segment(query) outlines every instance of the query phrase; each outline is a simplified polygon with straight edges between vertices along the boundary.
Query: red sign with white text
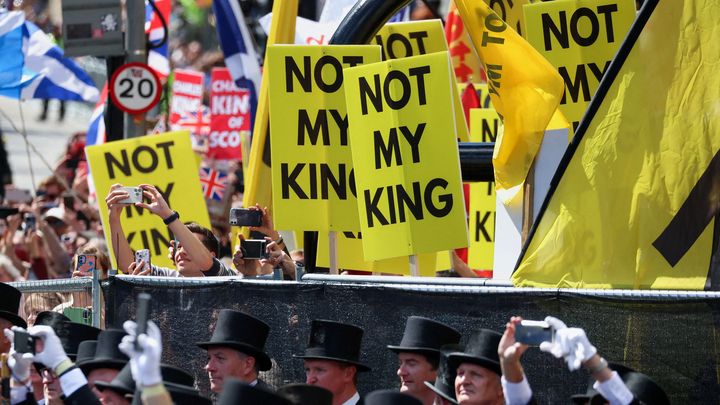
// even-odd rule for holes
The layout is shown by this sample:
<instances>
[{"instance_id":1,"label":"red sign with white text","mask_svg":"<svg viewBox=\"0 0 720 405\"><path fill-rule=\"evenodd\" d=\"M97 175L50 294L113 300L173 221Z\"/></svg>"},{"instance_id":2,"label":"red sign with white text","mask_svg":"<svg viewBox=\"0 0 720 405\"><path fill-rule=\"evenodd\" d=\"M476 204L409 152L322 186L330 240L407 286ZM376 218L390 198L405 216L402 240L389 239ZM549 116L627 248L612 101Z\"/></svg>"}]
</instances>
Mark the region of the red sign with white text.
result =
<instances>
[{"instance_id":1,"label":"red sign with white text","mask_svg":"<svg viewBox=\"0 0 720 405\"><path fill-rule=\"evenodd\" d=\"M170 107L170 115L169 120L171 129L176 130L186 129L195 134L201 134L202 118L203 113L202 108L203 86L204 75L201 72L178 69L174 71L174 77L172 87L172 99Z\"/></svg>"},{"instance_id":2,"label":"red sign with white text","mask_svg":"<svg viewBox=\"0 0 720 405\"><path fill-rule=\"evenodd\" d=\"M235 84L227 68L214 68L211 73L211 86L210 101L211 121L207 157L217 159L224 159L241 160L241 133L245 131L251 131L251 117L250 94L249 90L238 88Z\"/></svg>"}]
</instances>

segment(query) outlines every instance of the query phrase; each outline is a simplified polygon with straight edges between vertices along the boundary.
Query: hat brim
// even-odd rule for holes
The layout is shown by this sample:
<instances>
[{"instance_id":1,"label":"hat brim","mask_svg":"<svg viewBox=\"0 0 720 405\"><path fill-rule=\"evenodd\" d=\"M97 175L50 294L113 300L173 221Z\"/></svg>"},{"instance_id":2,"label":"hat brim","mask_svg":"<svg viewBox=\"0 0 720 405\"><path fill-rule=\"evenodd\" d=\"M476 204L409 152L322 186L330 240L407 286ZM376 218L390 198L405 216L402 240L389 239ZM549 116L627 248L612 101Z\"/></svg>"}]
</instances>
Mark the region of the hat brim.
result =
<instances>
[{"instance_id":1,"label":"hat brim","mask_svg":"<svg viewBox=\"0 0 720 405\"><path fill-rule=\"evenodd\" d=\"M195 344L199 347L206 350L212 347L226 347L237 350L250 355L255 358L259 371L269 371L272 367L272 363L270 357L264 352L251 345L232 341L219 342L201 342Z\"/></svg>"},{"instance_id":2,"label":"hat brim","mask_svg":"<svg viewBox=\"0 0 720 405\"><path fill-rule=\"evenodd\" d=\"M113 369L120 370L129 362L126 360L100 359L96 360L90 360L81 363L77 365L86 376L88 374L94 370L102 368L108 368Z\"/></svg>"},{"instance_id":3,"label":"hat brim","mask_svg":"<svg viewBox=\"0 0 720 405\"><path fill-rule=\"evenodd\" d=\"M424 347L410 347L396 346L388 345L386 348L396 353L405 352L423 354L427 354L438 355L440 354L440 350L432 348Z\"/></svg>"},{"instance_id":4,"label":"hat brim","mask_svg":"<svg viewBox=\"0 0 720 405\"><path fill-rule=\"evenodd\" d=\"M332 357L326 356L315 356L297 355L293 355L294 358L308 360L328 360L335 361L352 365L356 367L360 372L364 372L371 371L371 368L366 365L359 362L349 360L341 358Z\"/></svg>"},{"instance_id":5,"label":"hat brim","mask_svg":"<svg viewBox=\"0 0 720 405\"><path fill-rule=\"evenodd\" d=\"M449 396L435 387L434 383L433 383L426 381L424 383L426 387L427 387L439 396L453 404L458 404L457 400Z\"/></svg>"},{"instance_id":6,"label":"hat brim","mask_svg":"<svg viewBox=\"0 0 720 405\"><path fill-rule=\"evenodd\" d=\"M123 386L117 385L108 382L98 381L93 384L97 387L99 391L103 391L106 389L116 392L122 395L133 394L133 391L128 389L128 388Z\"/></svg>"},{"instance_id":7,"label":"hat brim","mask_svg":"<svg viewBox=\"0 0 720 405\"><path fill-rule=\"evenodd\" d=\"M469 363L481 366L490 370L494 372L499 375L503 375L502 374L499 362L493 360L488 358L472 356L464 353L455 353L449 355L447 359L447 364L450 369L455 370L463 363Z\"/></svg>"},{"instance_id":8,"label":"hat brim","mask_svg":"<svg viewBox=\"0 0 720 405\"><path fill-rule=\"evenodd\" d=\"M25 320L18 315L14 313L8 311L0 310L0 318L3 318L11 322L13 325L22 327L23 328L27 329L27 324Z\"/></svg>"}]
</instances>

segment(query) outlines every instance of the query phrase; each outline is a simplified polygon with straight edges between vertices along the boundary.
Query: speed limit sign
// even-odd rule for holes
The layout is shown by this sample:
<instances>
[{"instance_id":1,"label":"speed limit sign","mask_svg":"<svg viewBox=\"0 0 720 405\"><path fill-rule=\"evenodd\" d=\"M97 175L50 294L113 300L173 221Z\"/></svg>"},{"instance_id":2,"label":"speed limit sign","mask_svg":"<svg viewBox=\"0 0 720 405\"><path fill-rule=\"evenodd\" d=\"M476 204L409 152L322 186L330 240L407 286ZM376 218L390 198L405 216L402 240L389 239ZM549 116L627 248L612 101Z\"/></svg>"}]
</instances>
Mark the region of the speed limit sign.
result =
<instances>
[{"instance_id":1,"label":"speed limit sign","mask_svg":"<svg viewBox=\"0 0 720 405\"><path fill-rule=\"evenodd\" d=\"M159 76L148 65L136 62L132 62L123 65L115 71L111 78L109 86L110 96L113 103L119 108L125 112L131 114L138 114L146 112L159 102L162 88Z\"/></svg>"}]
</instances>

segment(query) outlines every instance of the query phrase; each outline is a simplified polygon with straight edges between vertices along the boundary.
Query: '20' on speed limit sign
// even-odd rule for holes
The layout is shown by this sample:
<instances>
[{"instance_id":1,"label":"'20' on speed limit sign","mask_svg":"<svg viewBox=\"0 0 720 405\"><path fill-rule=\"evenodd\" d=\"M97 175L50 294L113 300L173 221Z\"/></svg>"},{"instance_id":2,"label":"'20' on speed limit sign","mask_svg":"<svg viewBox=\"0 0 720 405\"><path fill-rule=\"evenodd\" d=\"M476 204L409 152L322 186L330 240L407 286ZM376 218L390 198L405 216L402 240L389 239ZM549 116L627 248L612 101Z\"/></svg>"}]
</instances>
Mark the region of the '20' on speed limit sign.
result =
<instances>
[{"instance_id":1,"label":"'20' on speed limit sign","mask_svg":"<svg viewBox=\"0 0 720 405\"><path fill-rule=\"evenodd\" d=\"M145 64L134 62L123 65L115 71L111 78L109 86L111 101L119 108L125 112L131 114L138 114L146 112L153 107L159 102L162 89L160 79L153 69Z\"/></svg>"}]
</instances>

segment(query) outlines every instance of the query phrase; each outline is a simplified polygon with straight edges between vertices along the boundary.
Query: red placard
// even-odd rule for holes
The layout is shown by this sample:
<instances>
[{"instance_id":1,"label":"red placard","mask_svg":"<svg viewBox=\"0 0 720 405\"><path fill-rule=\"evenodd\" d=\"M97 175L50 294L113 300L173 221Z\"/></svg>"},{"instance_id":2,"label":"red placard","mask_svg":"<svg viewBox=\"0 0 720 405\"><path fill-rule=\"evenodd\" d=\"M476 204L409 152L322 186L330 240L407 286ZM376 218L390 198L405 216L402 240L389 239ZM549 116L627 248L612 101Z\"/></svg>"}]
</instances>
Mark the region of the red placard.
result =
<instances>
[{"instance_id":1,"label":"red placard","mask_svg":"<svg viewBox=\"0 0 720 405\"><path fill-rule=\"evenodd\" d=\"M203 85L204 77L201 72L190 70L181 70L179 69L174 71L174 76L172 88L172 100L170 108L170 115L169 119L170 125L173 130L186 129L195 134L203 133L200 129L202 122L202 108Z\"/></svg>"},{"instance_id":2,"label":"red placard","mask_svg":"<svg viewBox=\"0 0 720 405\"><path fill-rule=\"evenodd\" d=\"M250 94L249 90L238 88L235 84L227 68L214 68L211 73L211 90L210 99L211 121L207 157L224 160L226 159L241 160L241 131L251 131L251 115Z\"/></svg>"}]
</instances>

